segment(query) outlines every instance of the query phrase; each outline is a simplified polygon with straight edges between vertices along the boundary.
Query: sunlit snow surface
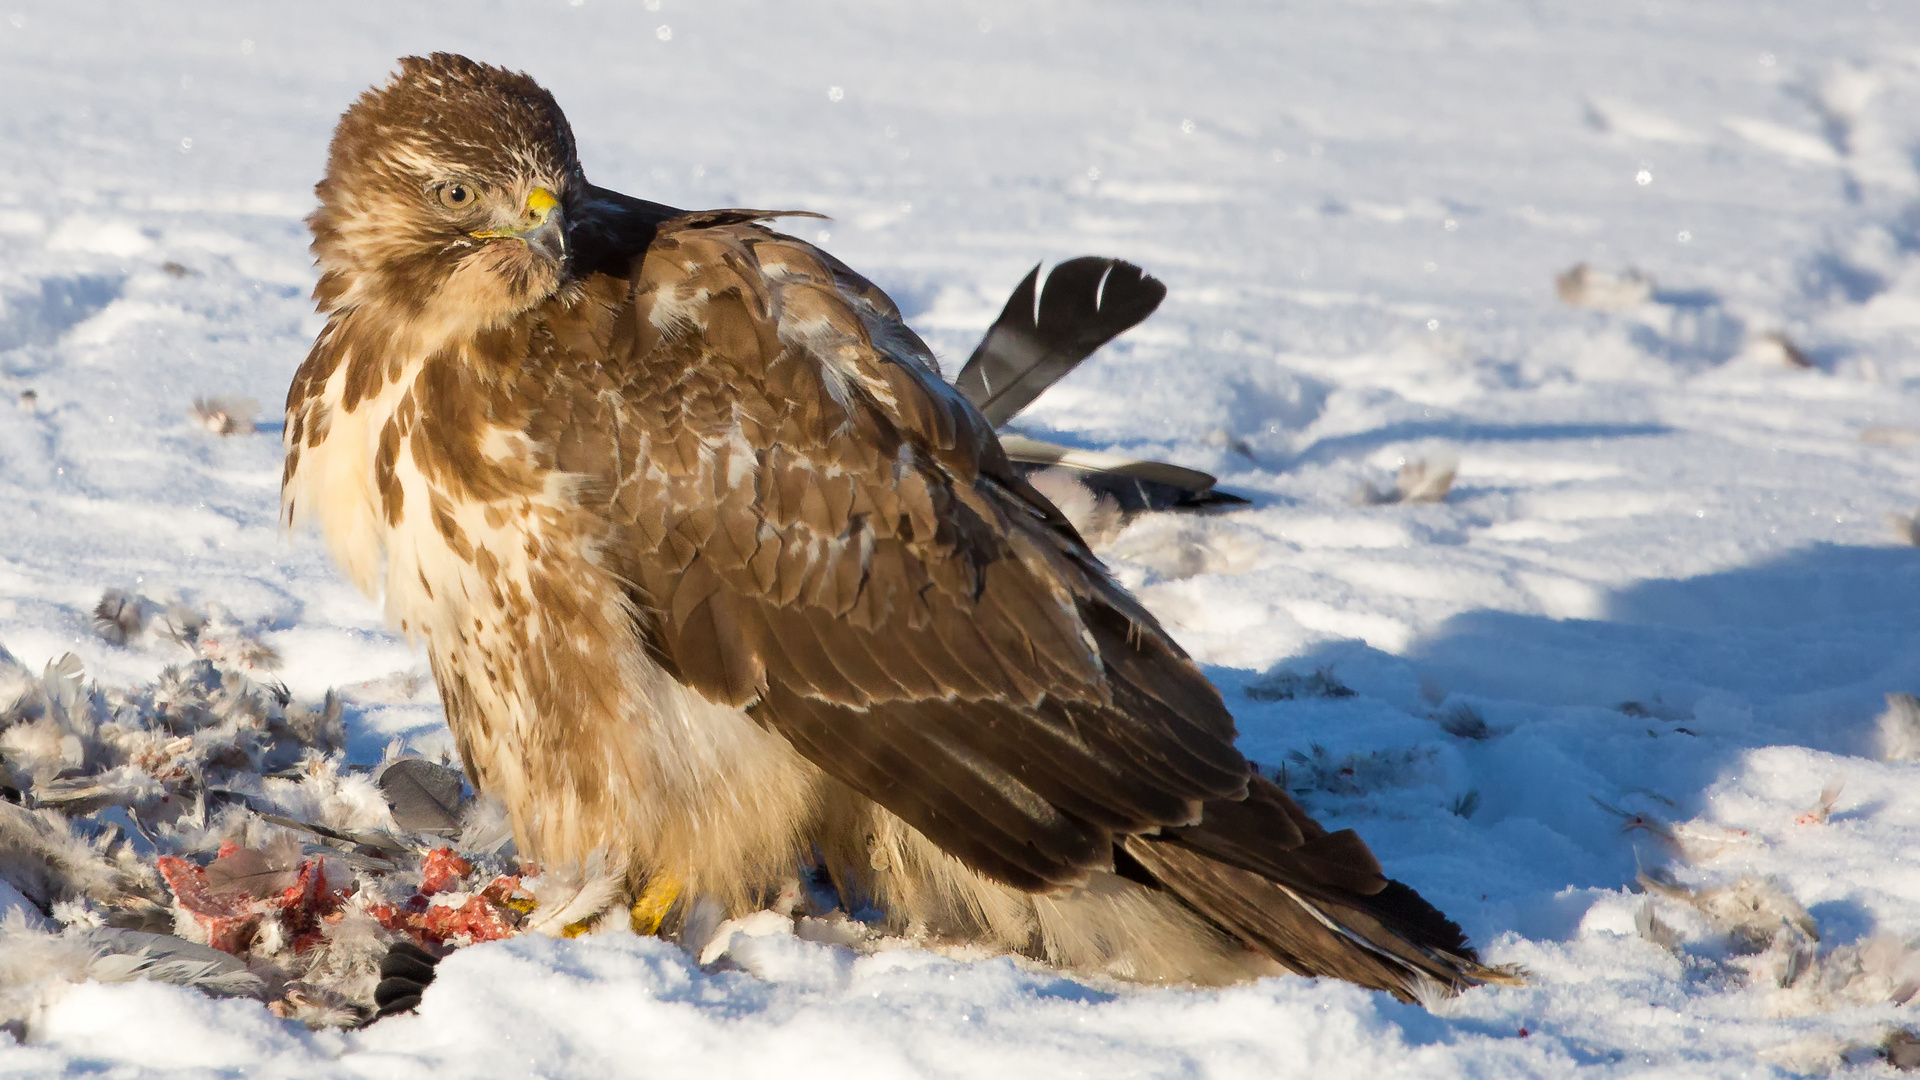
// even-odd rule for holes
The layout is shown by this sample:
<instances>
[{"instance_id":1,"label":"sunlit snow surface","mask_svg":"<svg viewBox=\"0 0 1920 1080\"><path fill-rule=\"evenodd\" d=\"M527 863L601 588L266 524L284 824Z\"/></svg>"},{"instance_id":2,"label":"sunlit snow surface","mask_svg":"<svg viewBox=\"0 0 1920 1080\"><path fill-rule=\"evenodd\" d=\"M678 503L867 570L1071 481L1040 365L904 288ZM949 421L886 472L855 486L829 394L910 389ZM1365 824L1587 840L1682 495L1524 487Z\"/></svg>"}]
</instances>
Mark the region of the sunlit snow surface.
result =
<instances>
[{"instance_id":1,"label":"sunlit snow surface","mask_svg":"<svg viewBox=\"0 0 1920 1080\"><path fill-rule=\"evenodd\" d=\"M559 96L595 182L680 206L805 207L835 218L792 225L885 286L951 367L1032 263L1094 252L1138 261L1170 286L1162 312L1040 400L1021 421L1034 435L1207 468L1255 506L1212 519L1142 518L1109 549L1116 570L1221 683L1253 759L1278 767L1328 825L1357 827L1389 868L1459 920L1492 960L1530 969L1528 987L1471 991L1434 1014L1341 984L1279 979L1225 992L1136 991L906 949L866 957L781 936L738 939L734 970L705 974L674 946L623 936L478 946L449 958L419 1012L354 1034L307 1034L252 1005L153 984L77 988L16 1048L0 1034L0 1075L550 1076L1747 1076L1806 1069L1889 1070L1861 1052L1920 1006L1806 1003L1744 980L1676 903L1657 909L1683 936L1676 956L1636 932L1635 868L1664 866L1695 888L1772 875L1818 922L1824 952L1883 936L1920 937L1920 765L1879 762L1872 724L1887 691L1920 691L1920 557L1885 521L1920 499L1920 10L1902 0L1347 3L621 3L10 3L0 18L0 643L33 666L71 649L103 683L149 679L178 654L113 647L90 633L89 609L107 586L213 604L266 624L299 696L425 668L329 566L317 540L278 531L279 399L316 328L303 223L334 118L399 55L447 48L530 71ZM372 689L354 706L354 754L370 762L395 735L432 752L447 744L432 697ZM1349 493L1410 461L1452 456L1461 471L1446 503L1354 508ZM1652 276L1652 300L1612 313L1562 304L1553 277L1579 263ZM187 418L197 395L258 398L265 434L220 440ZM1244 689L1274 671L1330 670L1356 697L1259 702ZM1689 861L1599 804L1680 825ZM1432 718L1472 706L1491 738L1458 739ZM1797 824L1833 779L1844 782L1828 822ZM1791 368L1767 333L1783 333L1816 367Z\"/></svg>"}]
</instances>

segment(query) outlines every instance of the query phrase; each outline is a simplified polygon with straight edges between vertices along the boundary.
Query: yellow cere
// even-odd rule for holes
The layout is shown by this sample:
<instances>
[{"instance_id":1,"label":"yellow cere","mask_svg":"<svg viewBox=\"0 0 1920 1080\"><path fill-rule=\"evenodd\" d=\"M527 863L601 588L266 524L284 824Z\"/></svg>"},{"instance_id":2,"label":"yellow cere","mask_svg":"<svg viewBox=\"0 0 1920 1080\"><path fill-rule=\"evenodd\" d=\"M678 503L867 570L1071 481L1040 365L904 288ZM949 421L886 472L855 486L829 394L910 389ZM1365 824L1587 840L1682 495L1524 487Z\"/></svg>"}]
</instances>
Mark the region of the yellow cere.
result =
<instances>
[{"instance_id":1,"label":"yellow cere","mask_svg":"<svg viewBox=\"0 0 1920 1080\"><path fill-rule=\"evenodd\" d=\"M534 226L544 224L551 215L560 205L556 196L545 187L535 187L527 194L525 207L532 219ZM519 237L522 231L511 227L472 231L469 235L479 239Z\"/></svg>"}]
</instances>

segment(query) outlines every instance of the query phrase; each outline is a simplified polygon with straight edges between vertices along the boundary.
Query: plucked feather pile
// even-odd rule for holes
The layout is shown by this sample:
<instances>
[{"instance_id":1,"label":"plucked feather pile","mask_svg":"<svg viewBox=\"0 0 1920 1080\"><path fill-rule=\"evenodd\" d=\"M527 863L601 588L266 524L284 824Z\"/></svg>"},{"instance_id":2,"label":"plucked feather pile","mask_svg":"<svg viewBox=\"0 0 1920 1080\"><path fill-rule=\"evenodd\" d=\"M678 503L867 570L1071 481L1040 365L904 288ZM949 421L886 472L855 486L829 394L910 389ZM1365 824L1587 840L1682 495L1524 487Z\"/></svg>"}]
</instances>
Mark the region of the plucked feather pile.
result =
<instances>
[{"instance_id":1,"label":"plucked feather pile","mask_svg":"<svg viewBox=\"0 0 1920 1080\"><path fill-rule=\"evenodd\" d=\"M187 654L148 685L114 690L91 683L71 653L34 673L0 648L0 1024L22 1036L39 1011L75 982L153 979L266 1001L274 1013L318 1027L358 1024L376 1015L382 966L399 942L429 960L454 947L524 932L576 933L612 903L614 878L587 867L539 873L515 862L509 827L496 804L468 798L459 773L442 763L392 754L372 770L346 766L340 700L301 704L263 674L278 660L248 629L216 611L208 615L111 591L97 610L96 629L111 642L177 643Z\"/></svg>"}]
</instances>

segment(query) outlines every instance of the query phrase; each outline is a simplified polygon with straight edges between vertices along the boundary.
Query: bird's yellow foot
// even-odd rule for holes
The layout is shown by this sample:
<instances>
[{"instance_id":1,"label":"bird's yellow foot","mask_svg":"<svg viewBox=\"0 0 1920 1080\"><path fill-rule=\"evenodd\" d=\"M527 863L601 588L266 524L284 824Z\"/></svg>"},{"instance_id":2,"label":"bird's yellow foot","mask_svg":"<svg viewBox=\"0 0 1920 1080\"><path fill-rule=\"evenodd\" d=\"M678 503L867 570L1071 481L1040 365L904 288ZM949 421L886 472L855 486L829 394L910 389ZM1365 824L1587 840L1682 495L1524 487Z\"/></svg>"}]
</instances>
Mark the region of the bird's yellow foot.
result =
<instances>
[{"instance_id":1,"label":"bird's yellow foot","mask_svg":"<svg viewBox=\"0 0 1920 1080\"><path fill-rule=\"evenodd\" d=\"M681 882L675 878L663 875L657 875L651 879L643 892L634 902L630 909L630 927L637 934L649 936L657 934L663 921L679 897L682 890Z\"/></svg>"}]
</instances>

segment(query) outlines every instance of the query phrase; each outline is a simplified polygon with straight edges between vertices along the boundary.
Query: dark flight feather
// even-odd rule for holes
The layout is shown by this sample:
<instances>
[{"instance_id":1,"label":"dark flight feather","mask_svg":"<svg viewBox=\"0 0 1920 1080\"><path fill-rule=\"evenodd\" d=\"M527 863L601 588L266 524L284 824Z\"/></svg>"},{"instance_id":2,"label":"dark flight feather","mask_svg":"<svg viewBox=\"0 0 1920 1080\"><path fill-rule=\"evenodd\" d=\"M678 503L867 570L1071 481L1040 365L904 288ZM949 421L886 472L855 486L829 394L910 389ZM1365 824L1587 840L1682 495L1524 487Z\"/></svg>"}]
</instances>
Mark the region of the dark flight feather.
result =
<instances>
[{"instance_id":1,"label":"dark flight feather","mask_svg":"<svg viewBox=\"0 0 1920 1080\"><path fill-rule=\"evenodd\" d=\"M1042 288L1038 286L1039 265L1025 277L962 370L954 383L995 427L1004 424L1098 348L1152 314L1166 294L1166 285L1125 261L1085 255L1056 265Z\"/></svg>"},{"instance_id":2,"label":"dark flight feather","mask_svg":"<svg viewBox=\"0 0 1920 1080\"><path fill-rule=\"evenodd\" d=\"M1021 282L956 379L955 387L997 427L1004 426L1041 394L1100 347L1152 314L1166 295L1166 286L1131 263L1103 257L1082 256L1057 265L1040 288L1038 265ZM1007 435L1002 442L1015 470L1023 477L1047 468L1066 468L1097 495L1110 496L1122 512L1213 509L1248 504L1245 498L1215 489L1215 477L1200 471L1151 460L1131 460L1079 450L1023 436Z\"/></svg>"}]
</instances>

